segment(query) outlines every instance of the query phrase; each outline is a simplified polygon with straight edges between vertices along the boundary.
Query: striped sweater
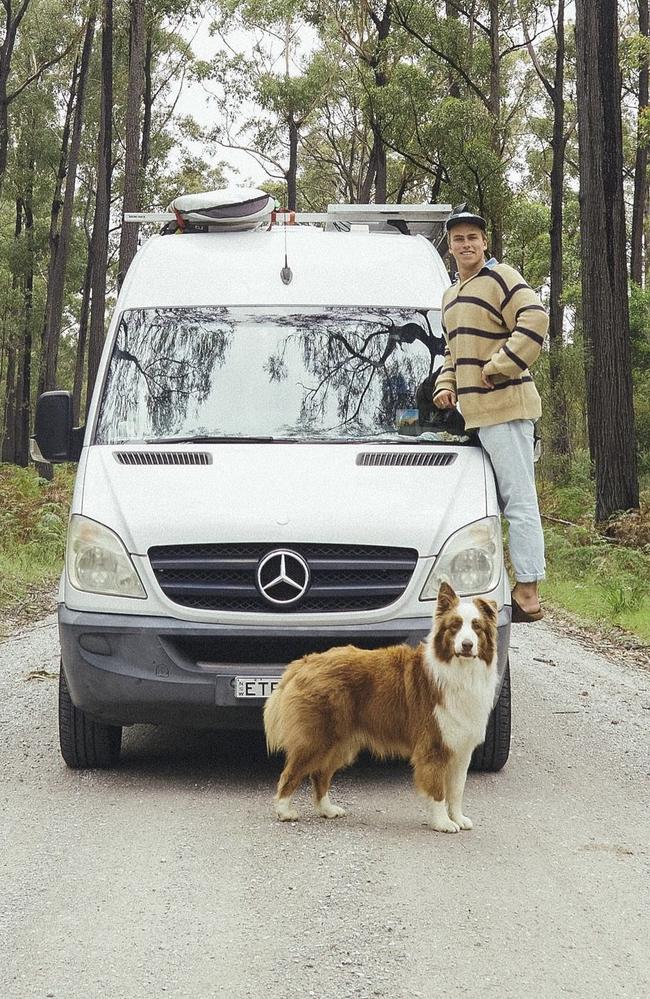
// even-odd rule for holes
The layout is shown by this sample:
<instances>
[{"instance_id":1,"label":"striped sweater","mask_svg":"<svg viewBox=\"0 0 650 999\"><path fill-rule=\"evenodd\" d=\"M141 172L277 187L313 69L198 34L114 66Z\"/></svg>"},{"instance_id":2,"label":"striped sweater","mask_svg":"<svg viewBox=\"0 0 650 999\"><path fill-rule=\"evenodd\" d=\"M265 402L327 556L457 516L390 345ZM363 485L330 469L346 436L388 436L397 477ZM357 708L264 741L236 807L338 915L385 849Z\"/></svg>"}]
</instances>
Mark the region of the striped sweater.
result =
<instances>
[{"instance_id":1,"label":"striped sweater","mask_svg":"<svg viewBox=\"0 0 650 999\"><path fill-rule=\"evenodd\" d=\"M548 318L538 296L515 269L506 264L490 260L477 274L462 282L458 280L444 292L442 304L442 325L447 345L443 365L436 381L433 397L445 389L455 393L467 428L472 429L518 419L538 419L541 414L541 401L529 369L539 355L548 327ZM481 368L490 376L494 390L481 385Z\"/></svg>"}]
</instances>

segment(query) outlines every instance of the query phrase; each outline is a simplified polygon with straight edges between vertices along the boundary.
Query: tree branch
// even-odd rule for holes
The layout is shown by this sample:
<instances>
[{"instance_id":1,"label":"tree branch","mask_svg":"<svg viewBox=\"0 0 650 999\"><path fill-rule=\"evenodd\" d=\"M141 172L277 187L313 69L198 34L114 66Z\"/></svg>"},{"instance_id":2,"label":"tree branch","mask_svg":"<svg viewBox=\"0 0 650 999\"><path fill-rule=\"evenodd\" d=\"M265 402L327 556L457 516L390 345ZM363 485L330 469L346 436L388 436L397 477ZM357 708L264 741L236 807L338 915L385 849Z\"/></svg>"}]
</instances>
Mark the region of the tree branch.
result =
<instances>
[{"instance_id":1,"label":"tree branch","mask_svg":"<svg viewBox=\"0 0 650 999\"><path fill-rule=\"evenodd\" d=\"M82 34L78 32L66 49L42 65L12 93L7 95L6 102L9 103L16 99L31 83L38 79L47 69L61 61L72 49Z\"/></svg>"}]
</instances>

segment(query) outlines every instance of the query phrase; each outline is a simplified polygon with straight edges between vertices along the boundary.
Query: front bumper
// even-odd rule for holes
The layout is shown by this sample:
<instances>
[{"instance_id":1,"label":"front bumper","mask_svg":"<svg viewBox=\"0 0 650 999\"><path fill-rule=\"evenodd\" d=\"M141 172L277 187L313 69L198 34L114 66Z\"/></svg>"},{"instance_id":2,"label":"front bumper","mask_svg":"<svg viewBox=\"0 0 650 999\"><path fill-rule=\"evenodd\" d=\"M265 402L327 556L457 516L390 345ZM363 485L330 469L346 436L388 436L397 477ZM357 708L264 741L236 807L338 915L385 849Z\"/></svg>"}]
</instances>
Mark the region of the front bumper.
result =
<instances>
[{"instance_id":1,"label":"front bumper","mask_svg":"<svg viewBox=\"0 0 650 999\"><path fill-rule=\"evenodd\" d=\"M361 625L318 627L262 627L193 623L171 618L72 611L61 602L58 612L63 669L74 705L101 722L119 725L142 723L233 729L262 727L263 698L242 699L235 697L235 676L279 677L289 661L307 653L345 644L376 648L402 643L417 645L431 630L430 616ZM510 631L511 607L504 606L498 616L498 695L507 663Z\"/></svg>"}]
</instances>

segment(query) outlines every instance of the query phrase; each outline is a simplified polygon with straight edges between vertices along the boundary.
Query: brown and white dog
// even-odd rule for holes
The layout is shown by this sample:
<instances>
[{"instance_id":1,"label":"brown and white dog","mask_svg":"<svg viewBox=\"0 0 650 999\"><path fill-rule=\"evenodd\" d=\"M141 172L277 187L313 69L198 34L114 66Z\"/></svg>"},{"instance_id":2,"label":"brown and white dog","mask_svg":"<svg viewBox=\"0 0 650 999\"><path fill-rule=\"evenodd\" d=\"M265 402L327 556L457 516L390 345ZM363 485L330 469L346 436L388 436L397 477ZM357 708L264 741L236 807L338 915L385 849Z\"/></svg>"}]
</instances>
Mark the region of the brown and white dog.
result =
<instances>
[{"instance_id":1,"label":"brown and white dog","mask_svg":"<svg viewBox=\"0 0 650 999\"><path fill-rule=\"evenodd\" d=\"M310 654L289 664L279 684L265 704L264 723L269 752L284 750L286 759L274 802L280 820L296 820L298 815L290 800L305 777L311 776L317 813L326 818L340 817L345 811L331 802L328 794L334 772L352 763L363 748L381 757L397 756L411 760L416 788L429 800L429 824L441 833L473 828L471 820L462 813L462 798L472 751L483 742L496 686L497 610L495 602L481 598L461 602L450 585L443 583L439 590L432 632L417 648L402 645L376 650L362 650L353 646L337 647L323 653Z\"/></svg>"}]
</instances>

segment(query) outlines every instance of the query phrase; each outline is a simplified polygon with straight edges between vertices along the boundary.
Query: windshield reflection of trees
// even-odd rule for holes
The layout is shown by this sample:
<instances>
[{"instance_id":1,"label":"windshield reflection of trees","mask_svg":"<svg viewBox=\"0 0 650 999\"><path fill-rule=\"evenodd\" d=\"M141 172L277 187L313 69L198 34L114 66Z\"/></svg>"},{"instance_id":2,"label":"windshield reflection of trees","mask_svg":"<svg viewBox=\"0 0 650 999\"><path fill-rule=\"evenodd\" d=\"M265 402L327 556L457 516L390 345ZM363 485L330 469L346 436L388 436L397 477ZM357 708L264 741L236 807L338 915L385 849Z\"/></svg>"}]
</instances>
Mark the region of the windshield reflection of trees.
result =
<instances>
[{"instance_id":1,"label":"windshield reflection of trees","mask_svg":"<svg viewBox=\"0 0 650 999\"><path fill-rule=\"evenodd\" d=\"M114 440L143 405L152 437L186 433L212 433L216 427L188 427L188 409L198 412L213 388L215 369L224 367L237 324L260 326L277 331L270 354L261 366L271 382L282 382L294 373L286 359L298 351L310 384L300 384L303 392L300 413L295 414L296 426L283 426L283 433L324 432L323 419L333 392L339 429L373 433L395 429L395 410L415 407L417 386L434 371L434 361L444 350L442 336L432 328L426 310L331 308L300 313L276 310L205 307L189 309L165 308L127 311L122 318L108 376L97 439Z\"/></svg>"},{"instance_id":2,"label":"windshield reflection of trees","mask_svg":"<svg viewBox=\"0 0 650 999\"><path fill-rule=\"evenodd\" d=\"M111 428L114 434L119 422L127 422L137 406L136 401L143 396L153 436L166 436L174 433L184 424L190 400L203 404L211 389L215 367L223 366L234 328L234 321L224 307L183 310L168 308L129 311L122 316L105 394L99 428Z\"/></svg>"},{"instance_id":3,"label":"windshield reflection of trees","mask_svg":"<svg viewBox=\"0 0 650 999\"><path fill-rule=\"evenodd\" d=\"M286 353L292 342L299 340L306 370L316 378L312 385L303 387L305 392L297 427L304 431L319 423L325 413L329 392L337 394L338 428L354 427L364 433L394 430L396 410L416 406L417 386L433 372L435 359L444 352L442 337L431 328L427 311L357 310L331 308L321 313L274 315L271 322L278 327L291 326L291 332L284 336L264 366L272 380L281 381L288 376ZM361 409L372 389L377 397L370 424L361 420ZM425 347L427 353L404 350L404 345L413 345L417 340ZM254 321L268 323L269 317L260 315Z\"/></svg>"}]
</instances>

